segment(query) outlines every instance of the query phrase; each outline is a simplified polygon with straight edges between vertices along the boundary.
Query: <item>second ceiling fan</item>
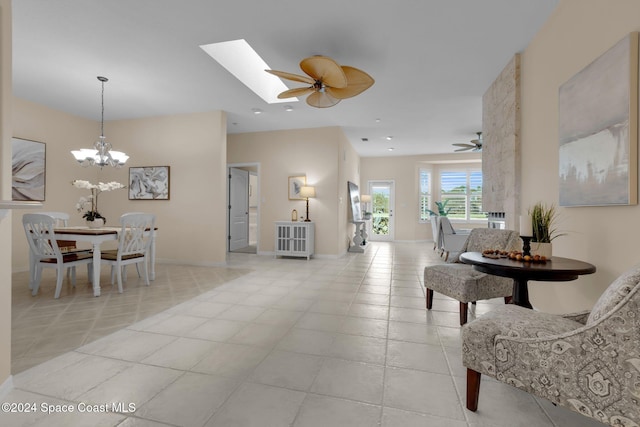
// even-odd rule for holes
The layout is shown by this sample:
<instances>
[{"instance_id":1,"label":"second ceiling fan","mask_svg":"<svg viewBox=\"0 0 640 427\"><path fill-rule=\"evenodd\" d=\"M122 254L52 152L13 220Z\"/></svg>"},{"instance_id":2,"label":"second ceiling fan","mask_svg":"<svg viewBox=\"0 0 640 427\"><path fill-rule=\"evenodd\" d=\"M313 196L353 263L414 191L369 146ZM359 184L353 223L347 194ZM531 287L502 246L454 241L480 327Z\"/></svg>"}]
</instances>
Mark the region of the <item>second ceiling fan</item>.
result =
<instances>
[{"instance_id":1,"label":"second ceiling fan","mask_svg":"<svg viewBox=\"0 0 640 427\"><path fill-rule=\"evenodd\" d=\"M462 147L455 150L455 152L466 151L482 151L483 141L482 136L482 132L477 132L477 139L470 140L470 143L453 143L452 146Z\"/></svg>"},{"instance_id":2,"label":"second ceiling fan","mask_svg":"<svg viewBox=\"0 0 640 427\"><path fill-rule=\"evenodd\" d=\"M271 70L264 70L281 78L311 85L306 87L287 90L278 95L278 99L283 99L308 95L306 101L308 105L318 108L324 108L334 106L342 100L358 95L373 85L374 79L363 71L353 67L340 65L329 57L318 55L303 59L300 63L300 68L308 75L306 76L281 71Z\"/></svg>"}]
</instances>

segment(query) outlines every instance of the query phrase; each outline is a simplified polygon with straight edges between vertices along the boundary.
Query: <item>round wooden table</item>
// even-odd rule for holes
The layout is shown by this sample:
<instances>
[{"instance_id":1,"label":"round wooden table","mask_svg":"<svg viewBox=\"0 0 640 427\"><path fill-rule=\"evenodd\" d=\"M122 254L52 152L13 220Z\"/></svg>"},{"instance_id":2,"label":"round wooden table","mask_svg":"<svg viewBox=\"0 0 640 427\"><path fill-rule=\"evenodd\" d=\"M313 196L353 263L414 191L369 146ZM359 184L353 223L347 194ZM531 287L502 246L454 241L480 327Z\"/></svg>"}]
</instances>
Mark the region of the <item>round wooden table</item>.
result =
<instances>
[{"instance_id":1,"label":"round wooden table","mask_svg":"<svg viewBox=\"0 0 640 427\"><path fill-rule=\"evenodd\" d=\"M483 256L480 252L467 252L460 255L460 260L465 263L473 265L475 269L481 272L498 276L512 278L514 282L513 293L513 303L528 308L532 308L528 295L528 280L545 281L569 281L577 279L579 275L591 274L596 272L596 267L589 263L573 259L560 257L553 257L545 263L538 263L518 261L507 258L491 258Z\"/></svg>"}]
</instances>

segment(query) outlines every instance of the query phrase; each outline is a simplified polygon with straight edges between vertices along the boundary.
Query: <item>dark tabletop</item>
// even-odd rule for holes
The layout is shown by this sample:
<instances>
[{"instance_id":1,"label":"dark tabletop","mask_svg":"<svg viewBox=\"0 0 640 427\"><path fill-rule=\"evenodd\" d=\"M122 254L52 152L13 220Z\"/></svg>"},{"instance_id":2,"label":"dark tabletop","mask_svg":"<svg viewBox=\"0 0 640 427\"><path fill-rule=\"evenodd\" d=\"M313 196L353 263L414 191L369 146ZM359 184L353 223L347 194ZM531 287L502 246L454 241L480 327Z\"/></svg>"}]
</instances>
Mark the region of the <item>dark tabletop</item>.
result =
<instances>
[{"instance_id":1,"label":"dark tabletop","mask_svg":"<svg viewBox=\"0 0 640 427\"><path fill-rule=\"evenodd\" d=\"M517 279L548 281L563 281L574 280L580 275L595 273L596 267L589 263L569 258L557 257L553 257L544 263L538 263L513 260L506 258L497 258L497 259L485 257L479 252L467 252L460 255L460 260L465 263L474 265L477 270L490 274Z\"/></svg>"}]
</instances>

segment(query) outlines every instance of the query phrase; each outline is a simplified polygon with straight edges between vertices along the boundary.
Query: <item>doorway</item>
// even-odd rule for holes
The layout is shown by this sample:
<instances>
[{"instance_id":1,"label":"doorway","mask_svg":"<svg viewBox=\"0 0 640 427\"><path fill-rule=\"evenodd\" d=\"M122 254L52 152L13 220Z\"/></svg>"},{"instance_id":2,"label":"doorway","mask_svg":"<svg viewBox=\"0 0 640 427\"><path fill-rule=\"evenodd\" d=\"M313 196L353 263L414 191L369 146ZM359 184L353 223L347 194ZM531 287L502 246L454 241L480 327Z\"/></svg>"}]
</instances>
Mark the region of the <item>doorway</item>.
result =
<instances>
[{"instance_id":1,"label":"doorway","mask_svg":"<svg viewBox=\"0 0 640 427\"><path fill-rule=\"evenodd\" d=\"M237 164L229 166L228 171L228 251L236 253L247 253L256 254L258 246L259 214L259 164Z\"/></svg>"},{"instance_id":2,"label":"doorway","mask_svg":"<svg viewBox=\"0 0 640 427\"><path fill-rule=\"evenodd\" d=\"M369 233L369 239L373 241L394 241L394 181L368 181L368 189L371 196L371 210L372 214L371 229Z\"/></svg>"}]
</instances>

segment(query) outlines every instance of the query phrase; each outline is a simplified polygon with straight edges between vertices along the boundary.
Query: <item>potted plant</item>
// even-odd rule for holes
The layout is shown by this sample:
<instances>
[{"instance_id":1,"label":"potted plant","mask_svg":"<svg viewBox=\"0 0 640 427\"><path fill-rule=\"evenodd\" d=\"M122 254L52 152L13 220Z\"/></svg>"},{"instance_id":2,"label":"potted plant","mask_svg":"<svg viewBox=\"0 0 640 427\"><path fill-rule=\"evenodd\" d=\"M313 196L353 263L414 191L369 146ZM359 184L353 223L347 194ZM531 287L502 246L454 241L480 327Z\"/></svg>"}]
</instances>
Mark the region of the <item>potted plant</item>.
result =
<instances>
[{"instance_id":1,"label":"potted plant","mask_svg":"<svg viewBox=\"0 0 640 427\"><path fill-rule=\"evenodd\" d=\"M537 202L533 207L528 210L531 217L532 229L533 235L531 241L532 242L531 249L532 254L545 255L548 259L552 254L552 240L565 234L559 233L555 227L555 223L557 219L557 213L555 205L547 205L541 202Z\"/></svg>"},{"instance_id":2,"label":"potted plant","mask_svg":"<svg viewBox=\"0 0 640 427\"><path fill-rule=\"evenodd\" d=\"M76 205L78 212L84 212L82 216L86 221L88 226L91 228L97 228L103 226L106 222L106 218L98 212L98 197L101 192L125 188L127 187L115 181L114 182L93 184L88 181L82 180L73 180L72 185L77 188L90 190L92 194L87 197L81 197Z\"/></svg>"},{"instance_id":3,"label":"potted plant","mask_svg":"<svg viewBox=\"0 0 640 427\"><path fill-rule=\"evenodd\" d=\"M446 207L449 201L449 199L448 199L443 202L437 201L435 203L438 209L438 213L428 209L426 211L432 216L447 216L451 209L451 207L447 208Z\"/></svg>"}]
</instances>

